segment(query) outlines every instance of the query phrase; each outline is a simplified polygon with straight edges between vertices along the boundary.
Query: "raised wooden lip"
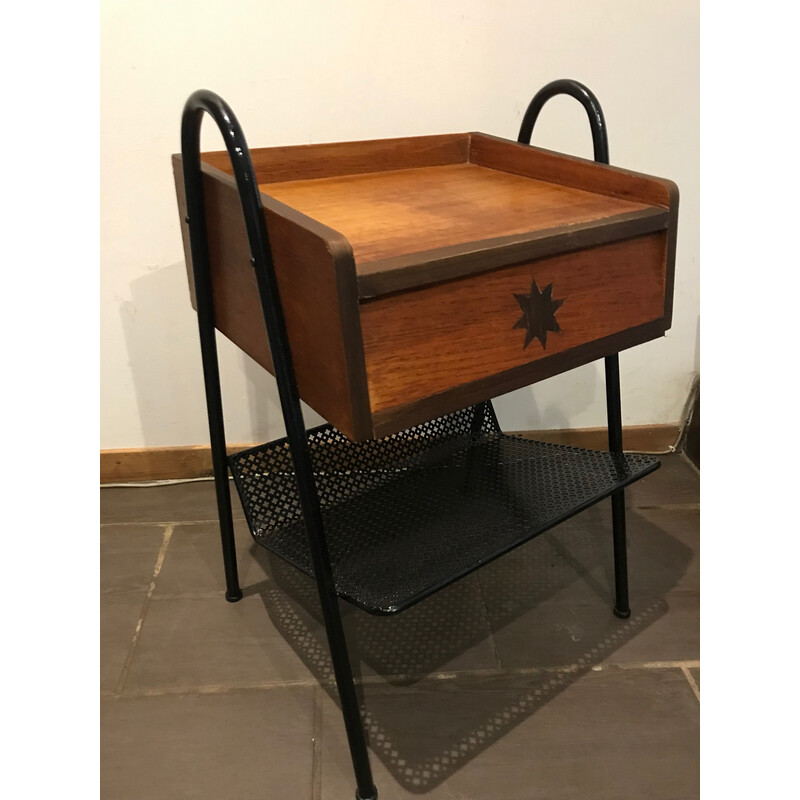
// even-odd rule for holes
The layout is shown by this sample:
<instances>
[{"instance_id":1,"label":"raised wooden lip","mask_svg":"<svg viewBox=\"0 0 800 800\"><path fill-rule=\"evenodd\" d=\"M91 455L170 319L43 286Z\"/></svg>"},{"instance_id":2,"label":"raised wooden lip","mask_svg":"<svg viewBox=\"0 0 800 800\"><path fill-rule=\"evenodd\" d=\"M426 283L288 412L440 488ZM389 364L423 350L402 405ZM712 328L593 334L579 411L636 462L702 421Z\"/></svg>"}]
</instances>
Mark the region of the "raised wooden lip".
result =
<instances>
[{"instance_id":1,"label":"raised wooden lip","mask_svg":"<svg viewBox=\"0 0 800 800\"><path fill-rule=\"evenodd\" d=\"M652 207L593 220L531 231L526 233L486 239L413 253L363 264L357 270L358 299L363 301L399 291L411 290L444 281L451 280L522 262L566 253L636 237L667 229L671 214L662 207Z\"/></svg>"},{"instance_id":2,"label":"raised wooden lip","mask_svg":"<svg viewBox=\"0 0 800 800\"><path fill-rule=\"evenodd\" d=\"M347 176L459 163L469 163L469 150L472 139L470 132L325 142L251 148L250 152L257 183L279 183ZM233 171L226 150L201 152L201 159L206 163L232 175ZM269 171L269 180L265 180L264 172Z\"/></svg>"}]
</instances>

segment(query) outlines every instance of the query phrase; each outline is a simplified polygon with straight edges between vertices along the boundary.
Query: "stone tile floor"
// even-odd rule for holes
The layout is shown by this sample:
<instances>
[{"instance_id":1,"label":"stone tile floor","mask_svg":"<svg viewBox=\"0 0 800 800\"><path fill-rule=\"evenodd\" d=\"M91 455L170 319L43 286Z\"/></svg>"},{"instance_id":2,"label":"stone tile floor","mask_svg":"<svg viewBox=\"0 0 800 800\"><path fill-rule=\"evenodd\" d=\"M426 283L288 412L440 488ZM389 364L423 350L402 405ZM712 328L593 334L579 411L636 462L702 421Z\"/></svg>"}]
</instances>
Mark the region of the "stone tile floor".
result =
<instances>
[{"instance_id":1,"label":"stone tile floor","mask_svg":"<svg viewBox=\"0 0 800 800\"><path fill-rule=\"evenodd\" d=\"M631 619L619 620L611 614L613 577L609 502L601 503L394 618L373 617L343 604L344 618L371 748L371 760L380 800L420 797L442 800L628 800L679 800L699 797L699 474L678 454L663 457L661 469L627 490ZM352 800L355 785L313 584L252 542L237 503L235 509L243 601L226 603L211 482L196 482L149 488L106 488L101 491L101 788L103 800L307 798L311 800Z\"/></svg>"}]
</instances>

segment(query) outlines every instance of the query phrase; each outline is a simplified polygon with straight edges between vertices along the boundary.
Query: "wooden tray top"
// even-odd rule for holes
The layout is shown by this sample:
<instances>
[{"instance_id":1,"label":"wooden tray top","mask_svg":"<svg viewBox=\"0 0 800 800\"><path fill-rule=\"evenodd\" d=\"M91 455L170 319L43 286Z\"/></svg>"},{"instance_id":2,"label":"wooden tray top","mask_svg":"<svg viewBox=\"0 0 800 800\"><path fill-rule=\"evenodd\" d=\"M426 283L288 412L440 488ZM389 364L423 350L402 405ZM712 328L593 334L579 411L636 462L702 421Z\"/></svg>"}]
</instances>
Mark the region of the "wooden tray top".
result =
<instances>
[{"instance_id":1,"label":"wooden tray top","mask_svg":"<svg viewBox=\"0 0 800 800\"><path fill-rule=\"evenodd\" d=\"M612 235L608 226L640 222L638 230L666 227L668 211L644 204L558 185L470 163L463 163L326 178L258 184L261 191L344 235L353 248L360 298L373 296L487 269L489 251L507 251L510 246L537 242L541 246L550 237L576 237L580 233L605 228L606 239ZM481 256L465 263L467 253Z\"/></svg>"}]
</instances>

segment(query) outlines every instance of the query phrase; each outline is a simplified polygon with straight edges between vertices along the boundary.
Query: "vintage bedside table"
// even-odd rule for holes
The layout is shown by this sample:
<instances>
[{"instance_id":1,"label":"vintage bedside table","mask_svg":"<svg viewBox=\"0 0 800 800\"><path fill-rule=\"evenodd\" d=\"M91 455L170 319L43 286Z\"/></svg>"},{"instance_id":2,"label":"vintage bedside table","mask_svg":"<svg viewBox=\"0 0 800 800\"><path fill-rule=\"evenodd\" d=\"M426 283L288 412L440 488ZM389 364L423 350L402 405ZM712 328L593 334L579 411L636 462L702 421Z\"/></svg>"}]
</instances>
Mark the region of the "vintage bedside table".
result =
<instances>
[{"instance_id":1,"label":"vintage bedside table","mask_svg":"<svg viewBox=\"0 0 800 800\"><path fill-rule=\"evenodd\" d=\"M576 81L555 81L536 94L523 120L519 143L475 133L249 150L232 110L211 91L193 93L183 110L182 153L173 159L192 302L198 312L228 600L240 600L227 473L232 472L254 540L316 579L361 800L376 797L337 597L377 614L395 614L611 494L617 616L629 617L623 487L659 467L655 457L622 453L618 351L663 335L671 323L678 194L673 182L610 167L604 118L594 94ZM606 359L609 453L535 442L501 433L490 398L602 357ZM216 351L215 327L277 378L288 438L227 456ZM556 94L570 94L585 106L592 129L596 161L588 161L528 146L533 127L543 104ZM202 113L210 113L223 133L228 151L199 154ZM332 424L306 431L300 397Z\"/></svg>"}]
</instances>

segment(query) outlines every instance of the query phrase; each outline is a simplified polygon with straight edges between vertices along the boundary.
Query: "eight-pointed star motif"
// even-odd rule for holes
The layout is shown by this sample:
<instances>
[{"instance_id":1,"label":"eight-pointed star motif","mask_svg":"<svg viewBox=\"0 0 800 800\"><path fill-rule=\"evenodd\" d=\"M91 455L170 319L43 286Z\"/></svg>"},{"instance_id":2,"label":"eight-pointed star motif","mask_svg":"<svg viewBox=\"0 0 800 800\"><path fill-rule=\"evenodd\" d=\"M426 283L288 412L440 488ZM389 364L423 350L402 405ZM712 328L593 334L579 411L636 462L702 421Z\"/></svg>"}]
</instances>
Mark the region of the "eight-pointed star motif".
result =
<instances>
[{"instance_id":1,"label":"eight-pointed star motif","mask_svg":"<svg viewBox=\"0 0 800 800\"><path fill-rule=\"evenodd\" d=\"M538 338L545 349L546 347L547 335L548 331L560 333L560 328L555 318L556 311L560 308L564 301L563 299L553 300L552 295L553 286L551 282L541 293L534 278L532 280L530 294L513 294L523 313L519 320L514 324L513 329L526 329L525 339L523 349L527 347L534 338Z\"/></svg>"}]
</instances>

